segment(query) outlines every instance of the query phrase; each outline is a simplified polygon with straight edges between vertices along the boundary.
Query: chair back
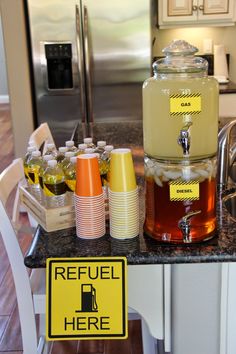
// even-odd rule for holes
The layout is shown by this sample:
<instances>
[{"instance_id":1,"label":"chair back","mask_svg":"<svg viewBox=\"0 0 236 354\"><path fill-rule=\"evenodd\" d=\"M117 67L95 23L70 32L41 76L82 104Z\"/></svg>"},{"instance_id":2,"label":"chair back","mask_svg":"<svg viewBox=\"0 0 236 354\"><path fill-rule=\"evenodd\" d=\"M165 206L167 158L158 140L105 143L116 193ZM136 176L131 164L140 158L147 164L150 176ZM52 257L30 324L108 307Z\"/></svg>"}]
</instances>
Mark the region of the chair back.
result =
<instances>
[{"instance_id":1,"label":"chair back","mask_svg":"<svg viewBox=\"0 0 236 354\"><path fill-rule=\"evenodd\" d=\"M24 264L24 259L18 239L17 235L14 228L13 223L6 208L9 197L14 190L18 185L18 184L24 177L24 173L22 159L19 158L13 161L0 175L0 230L6 250L10 264L13 276L17 298L20 321L27 316L27 322L28 328L34 329L33 333L35 333L34 343L37 343L36 331L36 327L33 302L29 276L27 269ZM25 342L27 337L29 334L25 326L21 326L23 346L25 350L24 353L30 353Z\"/></svg>"},{"instance_id":2,"label":"chair back","mask_svg":"<svg viewBox=\"0 0 236 354\"><path fill-rule=\"evenodd\" d=\"M53 138L49 127L47 123L45 122L44 122L36 129L34 131L31 135L29 139L29 142L33 142L37 149L42 151L43 154L45 150L48 143L54 143L54 139Z\"/></svg>"}]
</instances>

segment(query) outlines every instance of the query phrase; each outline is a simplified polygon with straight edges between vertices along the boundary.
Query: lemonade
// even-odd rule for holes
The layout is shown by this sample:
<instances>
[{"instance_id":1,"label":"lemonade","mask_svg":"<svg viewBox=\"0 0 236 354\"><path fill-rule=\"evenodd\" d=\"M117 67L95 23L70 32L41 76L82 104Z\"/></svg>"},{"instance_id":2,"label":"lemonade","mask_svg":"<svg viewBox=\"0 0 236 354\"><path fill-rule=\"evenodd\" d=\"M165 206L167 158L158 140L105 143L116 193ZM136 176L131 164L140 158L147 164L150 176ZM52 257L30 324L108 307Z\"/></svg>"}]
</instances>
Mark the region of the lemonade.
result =
<instances>
[{"instance_id":1,"label":"lemonade","mask_svg":"<svg viewBox=\"0 0 236 354\"><path fill-rule=\"evenodd\" d=\"M178 139L181 130L187 123L191 123L189 130L190 140L189 159L194 160L216 155L217 149L218 117L218 83L214 78L206 77L187 77L184 75L170 75L161 80L154 77L148 79L144 82L143 89L143 122L144 144L144 151L148 156L163 160L183 160L183 148L178 143ZM171 104L176 96L176 94L183 106L189 102L194 104L198 99L198 109L189 114L192 108L186 107L187 114L178 111L178 106L175 113L172 108L171 113Z\"/></svg>"}]
</instances>

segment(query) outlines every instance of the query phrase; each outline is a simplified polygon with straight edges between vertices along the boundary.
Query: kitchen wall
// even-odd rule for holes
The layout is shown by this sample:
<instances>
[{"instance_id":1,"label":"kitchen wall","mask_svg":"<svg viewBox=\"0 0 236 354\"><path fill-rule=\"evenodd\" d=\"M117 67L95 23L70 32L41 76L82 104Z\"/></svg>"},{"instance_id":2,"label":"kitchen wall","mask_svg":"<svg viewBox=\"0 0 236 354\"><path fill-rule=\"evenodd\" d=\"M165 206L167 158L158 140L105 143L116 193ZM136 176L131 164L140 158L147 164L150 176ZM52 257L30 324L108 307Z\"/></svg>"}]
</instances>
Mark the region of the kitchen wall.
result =
<instances>
[{"instance_id":1,"label":"kitchen wall","mask_svg":"<svg viewBox=\"0 0 236 354\"><path fill-rule=\"evenodd\" d=\"M25 30L24 14L23 1L17 0L0 0L0 11L1 15L4 41L7 66L8 87L10 100L10 106L12 122L12 127L14 139L14 147L15 157L20 157L24 156L27 146L29 137L34 128L31 98L31 90L29 72L29 68L26 37Z\"/></svg>"},{"instance_id":2,"label":"kitchen wall","mask_svg":"<svg viewBox=\"0 0 236 354\"><path fill-rule=\"evenodd\" d=\"M1 16L0 17L0 79L0 103L7 103L9 99L8 94L7 78L6 71L6 64L4 46L2 29L2 25Z\"/></svg>"},{"instance_id":3,"label":"kitchen wall","mask_svg":"<svg viewBox=\"0 0 236 354\"><path fill-rule=\"evenodd\" d=\"M194 28L190 27L186 28L166 29L154 29L154 33L156 40L153 48L153 52L154 56L163 55L161 51L166 46L174 39L183 39L189 42L195 46L199 49L199 54L203 54L203 38L210 38L213 40L213 44L224 44L225 46L226 52L230 54L230 61L229 74L230 80L236 83L236 48L235 44L236 32L236 26L230 26L228 27L202 27Z\"/></svg>"}]
</instances>

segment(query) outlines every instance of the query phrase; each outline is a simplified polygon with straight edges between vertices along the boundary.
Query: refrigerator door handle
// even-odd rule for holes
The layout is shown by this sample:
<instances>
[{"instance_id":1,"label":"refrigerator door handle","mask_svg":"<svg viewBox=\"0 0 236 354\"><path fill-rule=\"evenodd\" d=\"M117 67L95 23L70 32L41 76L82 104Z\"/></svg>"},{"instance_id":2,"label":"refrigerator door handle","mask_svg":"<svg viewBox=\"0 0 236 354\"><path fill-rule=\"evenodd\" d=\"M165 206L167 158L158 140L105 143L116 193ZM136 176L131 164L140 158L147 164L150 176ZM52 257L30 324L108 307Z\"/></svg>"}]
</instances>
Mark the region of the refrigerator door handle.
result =
<instances>
[{"instance_id":1,"label":"refrigerator door handle","mask_svg":"<svg viewBox=\"0 0 236 354\"><path fill-rule=\"evenodd\" d=\"M76 29L76 42L77 56L78 60L77 61L79 76L80 96L81 103L81 107L82 123L86 123L87 119L86 102L85 96L86 90L85 82L84 69L84 55L83 48L82 35L81 18L79 5L76 5L75 8Z\"/></svg>"},{"instance_id":2,"label":"refrigerator door handle","mask_svg":"<svg viewBox=\"0 0 236 354\"><path fill-rule=\"evenodd\" d=\"M91 63L92 59L91 52L91 44L89 36L89 25L88 20L89 22L88 15L88 11L86 6L84 6L83 9L83 24L84 44L85 62L86 82L87 93L88 119L88 123L90 124L94 122L93 111L93 105L92 88L92 84ZM91 135L91 130L90 133Z\"/></svg>"}]
</instances>

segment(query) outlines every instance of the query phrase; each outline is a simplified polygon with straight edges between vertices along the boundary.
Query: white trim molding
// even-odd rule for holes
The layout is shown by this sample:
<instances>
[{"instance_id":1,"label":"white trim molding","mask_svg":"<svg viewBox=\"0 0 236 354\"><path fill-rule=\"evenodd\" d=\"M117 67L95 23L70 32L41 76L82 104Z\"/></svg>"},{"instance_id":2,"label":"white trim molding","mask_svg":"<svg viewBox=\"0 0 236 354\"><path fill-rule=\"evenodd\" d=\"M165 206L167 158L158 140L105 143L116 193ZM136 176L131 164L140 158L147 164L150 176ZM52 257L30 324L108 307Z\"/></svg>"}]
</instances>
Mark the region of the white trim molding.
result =
<instances>
[{"instance_id":1,"label":"white trim molding","mask_svg":"<svg viewBox=\"0 0 236 354\"><path fill-rule=\"evenodd\" d=\"M9 103L9 96L7 95L0 95L0 104L5 104Z\"/></svg>"},{"instance_id":2,"label":"white trim molding","mask_svg":"<svg viewBox=\"0 0 236 354\"><path fill-rule=\"evenodd\" d=\"M232 263L222 263L222 275L221 298L221 333L220 350L220 354L234 354L236 346L235 326L236 300L235 302L236 296L236 263L230 262Z\"/></svg>"}]
</instances>

